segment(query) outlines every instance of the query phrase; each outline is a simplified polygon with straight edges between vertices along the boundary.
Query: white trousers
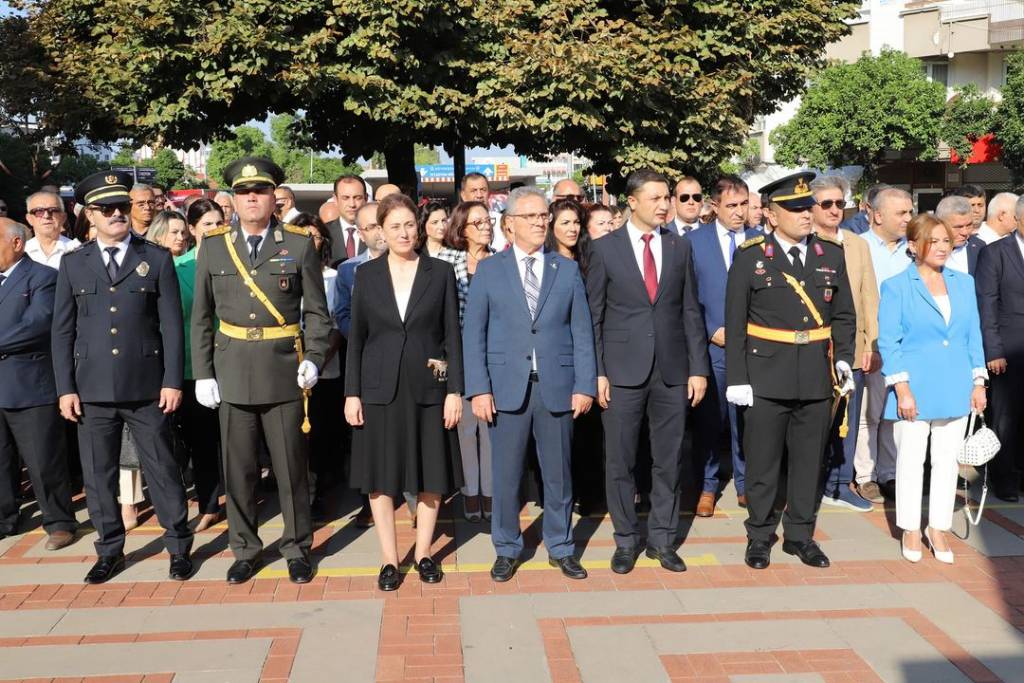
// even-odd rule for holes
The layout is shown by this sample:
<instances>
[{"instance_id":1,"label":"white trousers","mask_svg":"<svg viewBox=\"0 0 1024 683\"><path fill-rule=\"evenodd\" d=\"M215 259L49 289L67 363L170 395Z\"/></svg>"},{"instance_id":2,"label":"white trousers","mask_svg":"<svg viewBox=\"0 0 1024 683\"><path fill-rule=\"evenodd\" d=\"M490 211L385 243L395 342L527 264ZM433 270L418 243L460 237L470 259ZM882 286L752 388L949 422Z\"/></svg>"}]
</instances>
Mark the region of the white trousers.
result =
<instances>
[{"instance_id":1,"label":"white trousers","mask_svg":"<svg viewBox=\"0 0 1024 683\"><path fill-rule=\"evenodd\" d=\"M931 435L931 465L928 519L928 526L939 531L949 530L952 525L958 470L956 455L964 439L968 417L954 419L902 421L895 422L894 433L897 446L896 491L896 522L898 527L905 530L919 530L921 526L924 463Z\"/></svg>"},{"instance_id":2,"label":"white trousers","mask_svg":"<svg viewBox=\"0 0 1024 683\"><path fill-rule=\"evenodd\" d=\"M461 493L466 496L477 496L492 497L492 464L491 449L488 426L473 414L471 401L464 398L463 413L458 427L461 454L465 483Z\"/></svg>"},{"instance_id":3,"label":"white trousers","mask_svg":"<svg viewBox=\"0 0 1024 683\"><path fill-rule=\"evenodd\" d=\"M871 480L882 483L895 479L896 474L896 449L893 432L893 421L882 419L887 391L883 375L877 371L865 376L865 383L854 463L856 483L863 484Z\"/></svg>"}]
</instances>

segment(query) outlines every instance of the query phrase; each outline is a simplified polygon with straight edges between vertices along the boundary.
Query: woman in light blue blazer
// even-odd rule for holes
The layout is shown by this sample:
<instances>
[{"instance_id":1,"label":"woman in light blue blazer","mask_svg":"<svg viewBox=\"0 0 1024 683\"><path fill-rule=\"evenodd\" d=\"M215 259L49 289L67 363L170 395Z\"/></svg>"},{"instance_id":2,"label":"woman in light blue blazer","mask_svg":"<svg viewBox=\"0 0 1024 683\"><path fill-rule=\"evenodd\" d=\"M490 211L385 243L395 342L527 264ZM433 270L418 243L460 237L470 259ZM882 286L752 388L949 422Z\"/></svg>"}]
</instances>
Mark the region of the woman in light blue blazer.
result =
<instances>
[{"instance_id":1,"label":"woman in light blue blazer","mask_svg":"<svg viewBox=\"0 0 1024 683\"><path fill-rule=\"evenodd\" d=\"M924 533L937 560L951 564L954 558L944 534L951 527L958 469L956 454L964 439L969 412L982 413L986 406L985 382L987 378L973 277L943 266L951 253L954 238L951 230L930 213L916 216L907 227L908 247L916 264L883 282L881 292L878 347L881 354L886 384L896 395L887 402L884 418L897 421L894 431L897 448L896 497L896 523L904 531L901 543L903 557L912 562L920 561L922 553L921 518L924 461L931 436L931 470L928 526Z\"/></svg>"}]
</instances>

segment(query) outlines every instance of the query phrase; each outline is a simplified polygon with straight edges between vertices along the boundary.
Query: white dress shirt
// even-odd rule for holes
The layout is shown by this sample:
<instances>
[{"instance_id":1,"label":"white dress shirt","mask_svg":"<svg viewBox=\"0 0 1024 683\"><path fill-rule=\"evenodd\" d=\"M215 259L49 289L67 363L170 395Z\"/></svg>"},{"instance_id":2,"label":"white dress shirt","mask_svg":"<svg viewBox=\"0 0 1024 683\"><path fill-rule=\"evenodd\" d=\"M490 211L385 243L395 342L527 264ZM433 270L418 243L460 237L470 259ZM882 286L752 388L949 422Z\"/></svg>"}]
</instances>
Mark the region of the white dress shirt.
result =
<instances>
[{"instance_id":1,"label":"white dress shirt","mask_svg":"<svg viewBox=\"0 0 1024 683\"><path fill-rule=\"evenodd\" d=\"M1020 232L1016 231L1014 233L1017 245L1021 253L1023 259L1024 257L1024 237L1021 236Z\"/></svg>"},{"instance_id":2,"label":"white dress shirt","mask_svg":"<svg viewBox=\"0 0 1024 683\"><path fill-rule=\"evenodd\" d=\"M25 253L36 262L57 269L64 254L72 251L80 247L80 242L76 239L71 239L61 234L54 245L50 254L46 255L43 250L37 237L33 237L26 242L25 249Z\"/></svg>"},{"instance_id":3,"label":"white dress shirt","mask_svg":"<svg viewBox=\"0 0 1024 683\"><path fill-rule=\"evenodd\" d=\"M645 234L635 227L631 220L628 220L625 228L627 231L634 254L641 276L644 276L644 256L645 244L642 238ZM656 229L649 234L654 235L650 241L650 246L654 259L657 278L660 282L660 277L662 270L662 251L661 236L659 231Z\"/></svg>"},{"instance_id":4,"label":"white dress shirt","mask_svg":"<svg viewBox=\"0 0 1024 683\"><path fill-rule=\"evenodd\" d=\"M699 221L691 223L681 220L677 217L671 223L674 228L676 233L680 236L683 236L691 232L699 227Z\"/></svg>"},{"instance_id":5,"label":"white dress shirt","mask_svg":"<svg viewBox=\"0 0 1024 683\"><path fill-rule=\"evenodd\" d=\"M969 268L967 250L968 243L966 242L961 246L953 249L950 254L946 263L946 266L963 273L969 273Z\"/></svg>"},{"instance_id":6,"label":"white dress shirt","mask_svg":"<svg viewBox=\"0 0 1024 683\"><path fill-rule=\"evenodd\" d=\"M733 231L731 231L716 220L715 224L724 261L728 270L731 265L730 241L731 239L737 249L745 240L745 231L743 228Z\"/></svg>"},{"instance_id":7,"label":"white dress shirt","mask_svg":"<svg viewBox=\"0 0 1024 683\"><path fill-rule=\"evenodd\" d=\"M526 257L531 256L536 259L533 264L532 270L536 277L538 289L538 294L542 284L544 273L544 251L543 247L530 254L520 249L518 245L513 243L511 247L515 258L519 275L524 288L523 291L525 299L525 283L526 265L524 261ZM531 353L531 363L532 369L535 373L537 369L536 351L534 348Z\"/></svg>"},{"instance_id":8,"label":"white dress shirt","mask_svg":"<svg viewBox=\"0 0 1024 683\"><path fill-rule=\"evenodd\" d=\"M260 240L257 246L257 254L261 251L270 229L269 226L259 233L248 233L243 229L241 232L245 249L245 254L248 259L251 253L251 249L248 240L250 236L257 234L260 236Z\"/></svg>"},{"instance_id":9,"label":"white dress shirt","mask_svg":"<svg viewBox=\"0 0 1024 683\"><path fill-rule=\"evenodd\" d=\"M102 262L105 268L108 266L110 256L106 250L107 248L116 247L115 260L119 268L124 260L127 249L131 239L131 232L129 231L125 238L119 242L111 244L104 242L101 238L97 237L96 241L100 251Z\"/></svg>"},{"instance_id":10,"label":"white dress shirt","mask_svg":"<svg viewBox=\"0 0 1024 683\"><path fill-rule=\"evenodd\" d=\"M793 256L789 253L790 249L794 246L798 247L802 263L806 268L807 262L807 240L804 239L797 243L791 243L781 236L777 231L772 234L779 243L791 265L793 262Z\"/></svg>"},{"instance_id":11,"label":"white dress shirt","mask_svg":"<svg viewBox=\"0 0 1024 683\"><path fill-rule=\"evenodd\" d=\"M1004 237L997 233L984 221L976 234L976 236L987 244L990 244L1001 239Z\"/></svg>"},{"instance_id":12,"label":"white dress shirt","mask_svg":"<svg viewBox=\"0 0 1024 683\"><path fill-rule=\"evenodd\" d=\"M22 259L19 259L6 270L1 273L3 282L0 282L0 287L4 286L11 275L20 263Z\"/></svg>"}]
</instances>

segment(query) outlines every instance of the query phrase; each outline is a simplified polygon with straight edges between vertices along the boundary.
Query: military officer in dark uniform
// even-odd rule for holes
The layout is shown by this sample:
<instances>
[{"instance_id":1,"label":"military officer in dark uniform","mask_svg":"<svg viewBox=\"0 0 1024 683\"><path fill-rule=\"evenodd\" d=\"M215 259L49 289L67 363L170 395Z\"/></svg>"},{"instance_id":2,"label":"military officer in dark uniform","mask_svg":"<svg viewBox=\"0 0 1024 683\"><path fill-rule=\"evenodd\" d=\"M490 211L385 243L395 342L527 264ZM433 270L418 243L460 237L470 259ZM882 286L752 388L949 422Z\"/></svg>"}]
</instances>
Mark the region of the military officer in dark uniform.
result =
<instances>
[{"instance_id":1,"label":"military officer in dark uniform","mask_svg":"<svg viewBox=\"0 0 1024 683\"><path fill-rule=\"evenodd\" d=\"M276 221L274 189L285 179L281 168L265 158L247 157L234 162L225 171L225 181L231 185L238 224L207 231L197 260L191 341L197 402L211 409L219 405L230 547L236 559L226 575L229 583L245 583L258 571L263 544L259 536L255 491L260 471L257 456L265 441L278 482L279 499L285 527L279 545L293 583L307 583L314 576L309 557L312 529L307 474L306 399L323 366L331 326L319 257L306 230Z\"/></svg>"},{"instance_id":2,"label":"military officer in dark uniform","mask_svg":"<svg viewBox=\"0 0 1024 683\"><path fill-rule=\"evenodd\" d=\"M824 466L824 453L839 395L853 389L851 366L854 352L855 314L841 245L812 234L810 208L816 204L808 184L815 174L806 172L789 175L760 189L771 197L766 213L773 233L748 240L738 250L728 277L726 300L726 343L727 401L745 407L743 444L747 465L746 489L748 506L746 563L757 570L769 566L771 539L780 519L775 503L784 451L788 454L787 490L782 518L785 540L782 549L810 566L827 567L830 562L813 537Z\"/></svg>"},{"instance_id":3,"label":"military officer in dark uniform","mask_svg":"<svg viewBox=\"0 0 1024 683\"><path fill-rule=\"evenodd\" d=\"M181 404L184 354L183 327L179 288L170 251L132 234L129 220L131 175L107 170L87 177L75 187L75 197L98 232L96 238L61 259L56 286L52 334L52 353L60 413L67 419L78 423L78 440L89 514L98 535L95 545L99 558L85 578L86 583L103 583L124 567L125 530L117 500L119 461L124 423L130 427L159 523L164 529L164 544L171 556L169 578L183 581L193 574L190 552L193 536L187 524L186 496L178 466L174 457L170 416Z\"/></svg>"}]
</instances>

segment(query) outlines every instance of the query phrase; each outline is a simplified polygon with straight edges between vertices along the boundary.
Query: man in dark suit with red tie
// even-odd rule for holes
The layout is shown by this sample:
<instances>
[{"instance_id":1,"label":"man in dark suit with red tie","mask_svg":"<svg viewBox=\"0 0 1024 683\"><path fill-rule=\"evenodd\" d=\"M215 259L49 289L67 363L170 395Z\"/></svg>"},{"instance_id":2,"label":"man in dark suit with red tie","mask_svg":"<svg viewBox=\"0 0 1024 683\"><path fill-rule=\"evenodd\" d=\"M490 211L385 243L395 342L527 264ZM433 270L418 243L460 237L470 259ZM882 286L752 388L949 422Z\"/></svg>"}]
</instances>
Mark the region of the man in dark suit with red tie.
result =
<instances>
[{"instance_id":1,"label":"man in dark suit with red tie","mask_svg":"<svg viewBox=\"0 0 1024 683\"><path fill-rule=\"evenodd\" d=\"M340 217L326 224L330 237L331 256L329 260L332 268L336 268L343 261L363 253L367 248L360 236L356 223L356 213L369 200L366 185L362 178L354 175L342 175L334 183L334 198Z\"/></svg>"},{"instance_id":2,"label":"man in dark suit with red tie","mask_svg":"<svg viewBox=\"0 0 1024 683\"><path fill-rule=\"evenodd\" d=\"M648 520L647 555L671 571L685 571L685 564L675 551L680 463L687 410L703 400L709 372L707 338L698 300L690 242L663 228L671 197L668 179L652 170L637 170L627 178L625 191L632 214L625 228L594 242L586 282L594 327L598 380L598 400L602 407L606 441L606 477L608 506L613 522L616 547L610 566L618 574L632 571L640 549L640 532L634 501L636 490L634 475L641 424L645 415L649 422L652 465L651 509Z\"/></svg>"}]
</instances>

